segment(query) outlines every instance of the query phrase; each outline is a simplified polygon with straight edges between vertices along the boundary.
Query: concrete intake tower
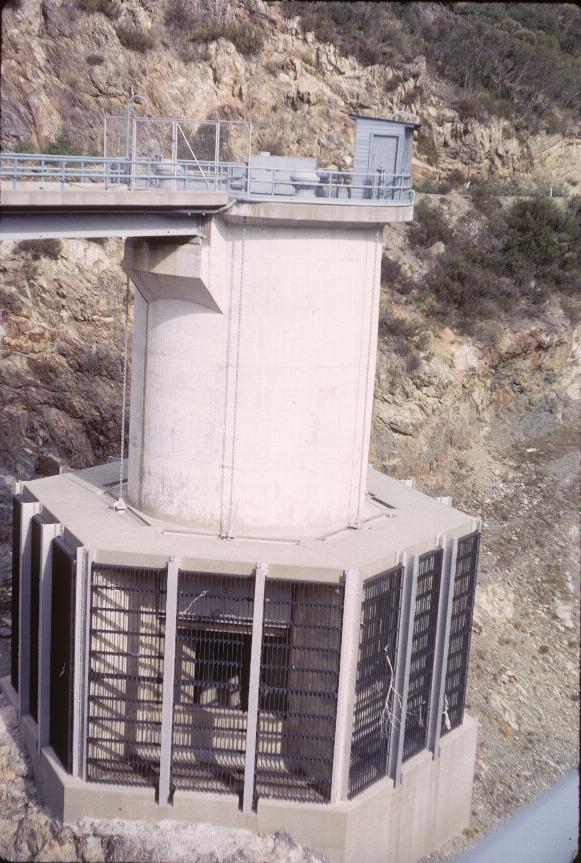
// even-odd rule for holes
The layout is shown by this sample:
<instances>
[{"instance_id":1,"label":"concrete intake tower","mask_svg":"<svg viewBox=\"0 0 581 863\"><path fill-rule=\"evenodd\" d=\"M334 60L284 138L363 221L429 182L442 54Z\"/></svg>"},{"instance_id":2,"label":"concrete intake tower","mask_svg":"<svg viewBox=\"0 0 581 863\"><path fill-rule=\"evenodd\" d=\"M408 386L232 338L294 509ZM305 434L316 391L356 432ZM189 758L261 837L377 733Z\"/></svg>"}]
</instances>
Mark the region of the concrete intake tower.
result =
<instances>
[{"instance_id":1,"label":"concrete intake tower","mask_svg":"<svg viewBox=\"0 0 581 863\"><path fill-rule=\"evenodd\" d=\"M14 498L13 614L12 674L1 684L15 705L41 796L58 817L69 823L83 817L201 821L268 832L284 831L338 863L411 863L469 824L477 722L463 712L480 538L480 521L368 466L376 359L383 225L413 219L411 162L414 122L356 116L353 171L320 170L314 159L252 154L244 124L128 116L107 118L104 157L70 157L55 184L37 188L33 154L10 154L2 168L7 236L122 236L125 242L123 265L135 293L127 460L20 483Z\"/></svg>"}]
</instances>

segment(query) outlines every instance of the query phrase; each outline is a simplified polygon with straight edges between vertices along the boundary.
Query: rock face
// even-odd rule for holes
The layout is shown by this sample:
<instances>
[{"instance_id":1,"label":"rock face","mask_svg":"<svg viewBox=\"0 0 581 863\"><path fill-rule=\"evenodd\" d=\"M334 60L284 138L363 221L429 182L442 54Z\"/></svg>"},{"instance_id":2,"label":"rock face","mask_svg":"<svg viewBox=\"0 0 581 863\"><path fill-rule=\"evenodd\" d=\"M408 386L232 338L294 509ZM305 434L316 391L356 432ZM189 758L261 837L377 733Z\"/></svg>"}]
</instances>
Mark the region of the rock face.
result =
<instances>
[{"instance_id":1,"label":"rock face","mask_svg":"<svg viewBox=\"0 0 581 863\"><path fill-rule=\"evenodd\" d=\"M2 105L1 139L4 150L22 142L41 151L64 137L85 153L102 153L102 113L124 113L131 88L147 98L150 115L207 118L218 112L231 118L252 117L257 125L255 143L259 149L315 156L322 162L347 166L352 150L352 128L347 116L350 111L388 116L399 109L415 115L422 121L422 135L432 154L422 170L435 174L461 165L470 176L508 176L529 171L544 161L559 160L558 135L547 149L542 135L522 140L507 119L462 119L445 98L446 88L428 72L424 56L394 68L381 65L364 66L331 44L317 42L312 33L303 33L296 19L284 17L277 5L255 0L193 2L137 0L13 0L3 12ZM256 27L264 44L253 47L253 30L241 40L228 31L226 20L241 28ZM213 26L216 30L202 42L190 36ZM579 154L579 140L566 139L570 155Z\"/></svg>"},{"instance_id":2,"label":"rock face","mask_svg":"<svg viewBox=\"0 0 581 863\"><path fill-rule=\"evenodd\" d=\"M0 459L9 474L18 477L56 473L60 466L78 467L105 460L113 450L120 431L120 404L122 373L123 320L122 309L125 284L119 265L120 245L114 241L103 243L66 240L24 244L5 243L0 268L2 323L0 378L3 405L0 414Z\"/></svg>"},{"instance_id":3,"label":"rock face","mask_svg":"<svg viewBox=\"0 0 581 863\"><path fill-rule=\"evenodd\" d=\"M254 148L316 156L321 163L349 167L353 132L348 111L363 111L385 115L402 108L418 115L434 148L430 163L415 160L419 177L460 165L465 173L510 175L530 169L534 151L537 171L546 155L572 163L576 142L559 140L520 143L507 120L463 121L441 95L442 87L428 75L424 56L396 69L380 65L366 66L300 29L297 19L283 17L276 6L256 0L234 3L211 0L201 3L75 0L21 0L8 5L3 12L2 103L2 141L5 149L19 144L44 150L51 144L101 153L102 112L124 113L131 88L147 97L151 115L252 117L256 123ZM101 462L118 448L121 366L123 277L118 264L120 251L116 243L52 242L45 244L3 245L0 330L2 409L0 416L0 460L8 477L19 478ZM548 374L557 380L565 368L572 337L562 320L544 330L544 324L528 326L517 336L507 331L504 346L488 354L465 340L444 334L432 346L432 357L411 374L408 365L380 342L372 459L389 470L423 472L446 463L446 452L470 438L478 422L494 411L507 410L522 389L530 400L551 398L542 388ZM259 28L263 43L258 51L231 35L224 22ZM203 45L187 38L199 23L217 26L216 37ZM406 249L411 276L422 271L423 264L410 248ZM402 228L385 233L390 250L402 245ZM126 32L141 34L141 43L127 42ZM444 250L439 242L429 250L434 259Z\"/></svg>"}]
</instances>

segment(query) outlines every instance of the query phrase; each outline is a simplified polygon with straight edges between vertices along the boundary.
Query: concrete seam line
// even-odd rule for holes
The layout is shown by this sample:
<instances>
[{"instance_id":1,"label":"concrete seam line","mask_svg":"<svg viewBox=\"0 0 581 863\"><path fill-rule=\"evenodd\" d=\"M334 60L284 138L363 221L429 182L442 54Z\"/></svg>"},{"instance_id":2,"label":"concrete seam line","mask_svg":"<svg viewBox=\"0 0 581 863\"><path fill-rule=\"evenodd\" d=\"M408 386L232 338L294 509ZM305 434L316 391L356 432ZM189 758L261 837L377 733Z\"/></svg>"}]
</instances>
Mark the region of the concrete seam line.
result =
<instances>
[{"instance_id":1,"label":"concrete seam line","mask_svg":"<svg viewBox=\"0 0 581 863\"><path fill-rule=\"evenodd\" d=\"M360 520L362 486L363 482L365 447L365 430L368 418L370 390L373 395L373 387L370 382L371 362L371 358L372 350L371 346L373 335L373 322L375 305L377 266L377 253L379 241L379 228L376 227L374 248L372 294L371 296L368 335L365 400L364 405L364 420L363 425L364 435L361 441L361 449L357 507L356 526L359 526Z\"/></svg>"},{"instance_id":2,"label":"concrete seam line","mask_svg":"<svg viewBox=\"0 0 581 863\"><path fill-rule=\"evenodd\" d=\"M233 317L232 313L234 294L235 281L234 274L234 260L232 259L230 271L229 314L229 324L227 330L224 387L224 418L222 442L222 475L220 509L220 520L219 531L222 538L226 537L226 516L225 512L226 500L226 458L228 437L229 409L230 383L230 377L229 370L230 366L232 335Z\"/></svg>"},{"instance_id":3,"label":"concrete seam line","mask_svg":"<svg viewBox=\"0 0 581 863\"><path fill-rule=\"evenodd\" d=\"M234 387L233 414L230 489L228 508L228 514L226 534L228 538L232 538L232 515L233 503L236 448L237 415L238 409L240 364L241 334L243 297L244 289L244 272L247 222L246 217L243 220L241 253L240 270L240 283L237 322L237 334L235 364Z\"/></svg>"},{"instance_id":4,"label":"concrete seam line","mask_svg":"<svg viewBox=\"0 0 581 863\"><path fill-rule=\"evenodd\" d=\"M362 358L364 347L364 335L363 312L359 344L359 366L357 378L356 400L355 405L353 429L352 458L350 486L350 494L348 514L348 525L353 528L357 528L357 521L356 502L354 499L354 487L357 481L356 476L357 464L361 462L357 454L357 443L358 437L357 432L360 427L359 419L361 386L362 376ZM367 275L369 253L369 243L365 243L364 274L364 288Z\"/></svg>"}]
</instances>

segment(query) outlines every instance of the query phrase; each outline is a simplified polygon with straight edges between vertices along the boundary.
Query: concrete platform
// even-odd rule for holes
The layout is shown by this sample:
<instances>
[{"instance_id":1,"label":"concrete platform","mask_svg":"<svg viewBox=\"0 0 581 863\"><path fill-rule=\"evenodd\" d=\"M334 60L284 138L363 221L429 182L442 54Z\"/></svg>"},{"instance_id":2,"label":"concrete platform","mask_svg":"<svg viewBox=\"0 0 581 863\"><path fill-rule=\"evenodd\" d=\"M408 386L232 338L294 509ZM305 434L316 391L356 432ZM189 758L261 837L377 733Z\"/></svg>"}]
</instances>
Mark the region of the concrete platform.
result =
<instances>
[{"instance_id":1,"label":"concrete platform","mask_svg":"<svg viewBox=\"0 0 581 863\"><path fill-rule=\"evenodd\" d=\"M423 552L436 547L438 535L462 536L474 529L475 521L465 514L370 468L368 472L368 491L360 529L345 528L326 535L285 535L260 538L240 537L227 539L196 533L173 523L159 521L131 507L124 513L113 509L118 493L119 466L116 462L88 469L26 482L22 485L56 521L65 525L65 540L73 547L84 546L95 551L95 561L120 565L165 566L169 555L175 555L186 569L244 574L251 574L258 560L269 562L271 577L339 582L346 568L359 567L363 577L374 574L395 564L399 553L404 551Z\"/></svg>"},{"instance_id":2,"label":"concrete platform","mask_svg":"<svg viewBox=\"0 0 581 863\"><path fill-rule=\"evenodd\" d=\"M92 818L157 821L170 819L182 822L204 822L267 833L284 830L297 841L326 855L332 863L413 863L467 826L470 820L473 775L478 722L466 714L463 724L442 738L439 758L434 760L430 752L424 751L403 764L401 785L395 787L390 779L381 780L352 801L328 804L300 803L278 800L259 800L257 811L246 815L239 810L237 796L217 794L175 791L172 806L158 806L153 789L88 783L65 773L51 748L47 746L36 756L33 732L23 736L31 757L40 795L51 811L65 823L73 824L88 813ZM14 705L15 696L8 677L0 681L3 691Z\"/></svg>"},{"instance_id":3,"label":"concrete platform","mask_svg":"<svg viewBox=\"0 0 581 863\"><path fill-rule=\"evenodd\" d=\"M48 182L44 184L30 183L30 188L20 188L15 190L2 183L2 210L6 212L22 210L92 210L105 209L110 212L121 209L136 209L157 210L180 209L211 210L220 208L228 203L228 192L209 190L171 191L163 189L133 190L123 187L106 189L104 185L94 184L70 184L61 189L60 184Z\"/></svg>"}]
</instances>

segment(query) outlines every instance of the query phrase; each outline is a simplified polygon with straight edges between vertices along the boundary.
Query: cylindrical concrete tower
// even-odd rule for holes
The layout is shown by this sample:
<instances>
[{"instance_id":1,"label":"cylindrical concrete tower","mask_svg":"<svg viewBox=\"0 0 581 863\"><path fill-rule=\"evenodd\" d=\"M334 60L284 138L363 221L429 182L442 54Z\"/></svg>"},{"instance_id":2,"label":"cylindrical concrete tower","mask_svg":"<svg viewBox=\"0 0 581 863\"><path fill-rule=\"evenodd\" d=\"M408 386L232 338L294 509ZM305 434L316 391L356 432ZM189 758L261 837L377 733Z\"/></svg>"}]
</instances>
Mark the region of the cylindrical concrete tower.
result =
<instances>
[{"instance_id":1,"label":"cylindrical concrete tower","mask_svg":"<svg viewBox=\"0 0 581 863\"><path fill-rule=\"evenodd\" d=\"M281 204L279 218L237 215L215 216L204 225L202 242L179 245L158 239L128 242L124 265L136 286L129 462L129 502L151 515L218 536L298 537L358 524L364 499L374 378L380 270L380 230L374 223L313 220L307 224L283 217L289 207Z\"/></svg>"}]
</instances>

